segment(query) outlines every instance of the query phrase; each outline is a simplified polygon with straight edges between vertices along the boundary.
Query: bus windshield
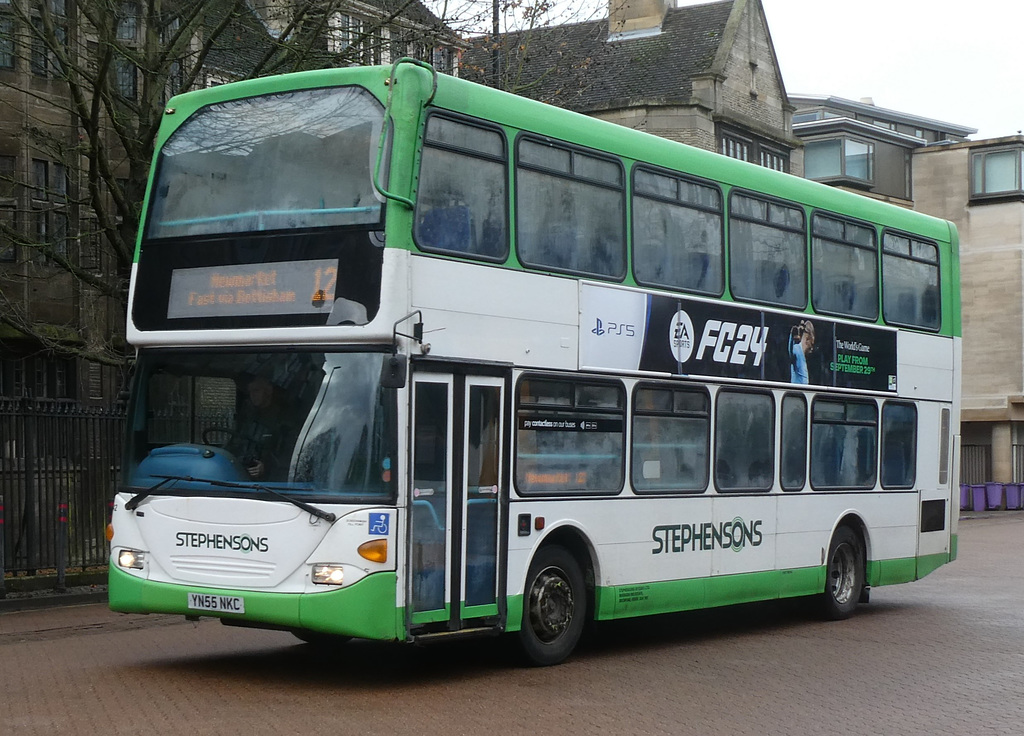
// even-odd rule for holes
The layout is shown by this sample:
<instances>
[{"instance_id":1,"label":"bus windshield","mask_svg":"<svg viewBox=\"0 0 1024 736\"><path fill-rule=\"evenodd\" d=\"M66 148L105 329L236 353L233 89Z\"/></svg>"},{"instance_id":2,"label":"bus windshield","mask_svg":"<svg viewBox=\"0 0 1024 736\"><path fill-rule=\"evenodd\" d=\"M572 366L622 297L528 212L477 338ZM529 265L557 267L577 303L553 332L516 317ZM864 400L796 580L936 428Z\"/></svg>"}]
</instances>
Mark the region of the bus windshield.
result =
<instances>
[{"instance_id":1,"label":"bus windshield","mask_svg":"<svg viewBox=\"0 0 1024 736\"><path fill-rule=\"evenodd\" d=\"M178 128L162 148L152 193L146 235L153 239L380 223L381 205L371 182L383 112L382 106L367 90L357 87L335 87L300 90L233 100L204 107Z\"/></svg>"},{"instance_id":2,"label":"bus windshield","mask_svg":"<svg viewBox=\"0 0 1024 736\"><path fill-rule=\"evenodd\" d=\"M393 498L392 466L395 455L396 390L380 386L383 353L159 351L140 355L130 420L125 477L132 489L145 490L160 486L160 494L246 492L237 490L262 486L306 498L385 501Z\"/></svg>"}]
</instances>

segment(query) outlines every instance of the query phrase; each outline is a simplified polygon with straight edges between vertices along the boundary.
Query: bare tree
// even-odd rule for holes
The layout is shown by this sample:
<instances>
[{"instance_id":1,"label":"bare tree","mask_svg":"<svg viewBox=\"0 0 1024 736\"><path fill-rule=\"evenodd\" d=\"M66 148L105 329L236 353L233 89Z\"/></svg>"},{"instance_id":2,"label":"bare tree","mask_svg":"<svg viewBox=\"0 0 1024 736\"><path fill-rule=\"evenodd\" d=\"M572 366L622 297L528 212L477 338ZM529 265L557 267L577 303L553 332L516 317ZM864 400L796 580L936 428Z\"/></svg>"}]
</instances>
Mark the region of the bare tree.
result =
<instances>
[{"instance_id":1,"label":"bare tree","mask_svg":"<svg viewBox=\"0 0 1024 736\"><path fill-rule=\"evenodd\" d=\"M607 29L606 6L600 3L573 3L556 0L493 0L489 26L477 15L474 35L471 39L471 48L463 57L462 76L507 91L554 104L565 105L570 96L583 94L589 83L587 73L596 55L601 55Z\"/></svg>"},{"instance_id":2,"label":"bare tree","mask_svg":"<svg viewBox=\"0 0 1024 736\"><path fill-rule=\"evenodd\" d=\"M159 124L170 94L216 83L304 69L386 61L389 57L409 54L428 55L436 47L456 40L444 24L416 0L127 0L14 0L0 7L0 73L7 75L0 96L0 154L12 151L32 164L19 171L2 166L5 156L0 155L0 205L7 193L15 204L9 215L0 207L0 261L12 261L14 252L22 255L19 262L0 263L0 323L34 340L42 349L112 365L122 364L127 353L121 334L141 208ZM28 292L65 296L70 290L80 293L75 308L49 310Z\"/></svg>"}]
</instances>

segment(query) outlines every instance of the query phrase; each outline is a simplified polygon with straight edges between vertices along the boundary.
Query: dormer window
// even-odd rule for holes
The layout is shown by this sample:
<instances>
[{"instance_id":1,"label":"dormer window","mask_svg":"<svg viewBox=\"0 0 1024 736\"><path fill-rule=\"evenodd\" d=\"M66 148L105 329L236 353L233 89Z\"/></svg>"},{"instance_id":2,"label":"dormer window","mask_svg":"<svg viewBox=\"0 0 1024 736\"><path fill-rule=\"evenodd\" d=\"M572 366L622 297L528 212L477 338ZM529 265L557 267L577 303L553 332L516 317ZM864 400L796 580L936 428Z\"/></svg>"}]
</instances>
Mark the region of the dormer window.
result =
<instances>
[{"instance_id":1,"label":"dormer window","mask_svg":"<svg viewBox=\"0 0 1024 736\"><path fill-rule=\"evenodd\" d=\"M854 185L872 183L874 178L874 143L848 137L838 137L830 139L810 141L805 144L805 176L810 179L821 181L844 181Z\"/></svg>"},{"instance_id":2,"label":"dormer window","mask_svg":"<svg viewBox=\"0 0 1024 736\"><path fill-rule=\"evenodd\" d=\"M1017 145L1009 147L985 149L971 153L971 200L994 198L1017 197L1024 195L1022 187L1022 165L1024 165L1024 146Z\"/></svg>"}]
</instances>

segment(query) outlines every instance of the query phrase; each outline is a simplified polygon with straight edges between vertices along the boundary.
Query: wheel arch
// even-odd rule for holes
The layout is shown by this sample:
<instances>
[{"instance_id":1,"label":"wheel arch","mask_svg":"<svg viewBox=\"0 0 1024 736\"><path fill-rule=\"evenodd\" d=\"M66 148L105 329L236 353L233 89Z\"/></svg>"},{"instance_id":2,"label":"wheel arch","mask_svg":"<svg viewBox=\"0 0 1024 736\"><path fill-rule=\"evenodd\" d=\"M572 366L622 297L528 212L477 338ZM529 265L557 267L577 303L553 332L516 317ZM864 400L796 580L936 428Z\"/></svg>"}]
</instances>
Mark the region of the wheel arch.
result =
<instances>
[{"instance_id":1,"label":"wheel arch","mask_svg":"<svg viewBox=\"0 0 1024 736\"><path fill-rule=\"evenodd\" d=\"M830 536L825 549L827 551L828 546L838 529L845 526L849 528L858 535L863 546L864 562L866 568L871 558L871 539L867 524L859 513L852 511L846 511L838 520L831 531Z\"/></svg>"},{"instance_id":2,"label":"wheel arch","mask_svg":"<svg viewBox=\"0 0 1024 736\"><path fill-rule=\"evenodd\" d=\"M595 594L597 582L600 578L599 565L596 549L587 533L578 527L567 524L551 529L532 550L531 559L542 549L549 546L561 546L571 554L579 565L584 577L584 582L587 594L587 618L595 618Z\"/></svg>"}]
</instances>

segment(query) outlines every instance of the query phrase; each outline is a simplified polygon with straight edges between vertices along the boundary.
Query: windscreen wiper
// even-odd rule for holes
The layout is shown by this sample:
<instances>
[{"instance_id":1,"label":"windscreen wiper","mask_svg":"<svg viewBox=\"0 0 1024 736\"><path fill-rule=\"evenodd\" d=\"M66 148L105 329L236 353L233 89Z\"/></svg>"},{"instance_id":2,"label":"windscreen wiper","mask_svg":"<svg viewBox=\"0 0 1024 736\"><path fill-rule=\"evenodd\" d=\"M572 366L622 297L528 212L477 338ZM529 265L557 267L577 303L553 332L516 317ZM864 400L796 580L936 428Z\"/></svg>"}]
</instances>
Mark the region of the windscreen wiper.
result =
<instances>
[{"instance_id":1,"label":"windscreen wiper","mask_svg":"<svg viewBox=\"0 0 1024 736\"><path fill-rule=\"evenodd\" d=\"M205 483L213 486L258 491L287 502L316 517L332 523L338 518L334 513L325 511L270 487L255 483L243 483L189 476L161 475L154 476L162 479L153 486L137 494L126 503L125 508L129 510L134 510L142 500L158 491L164 485L172 481Z\"/></svg>"}]
</instances>

